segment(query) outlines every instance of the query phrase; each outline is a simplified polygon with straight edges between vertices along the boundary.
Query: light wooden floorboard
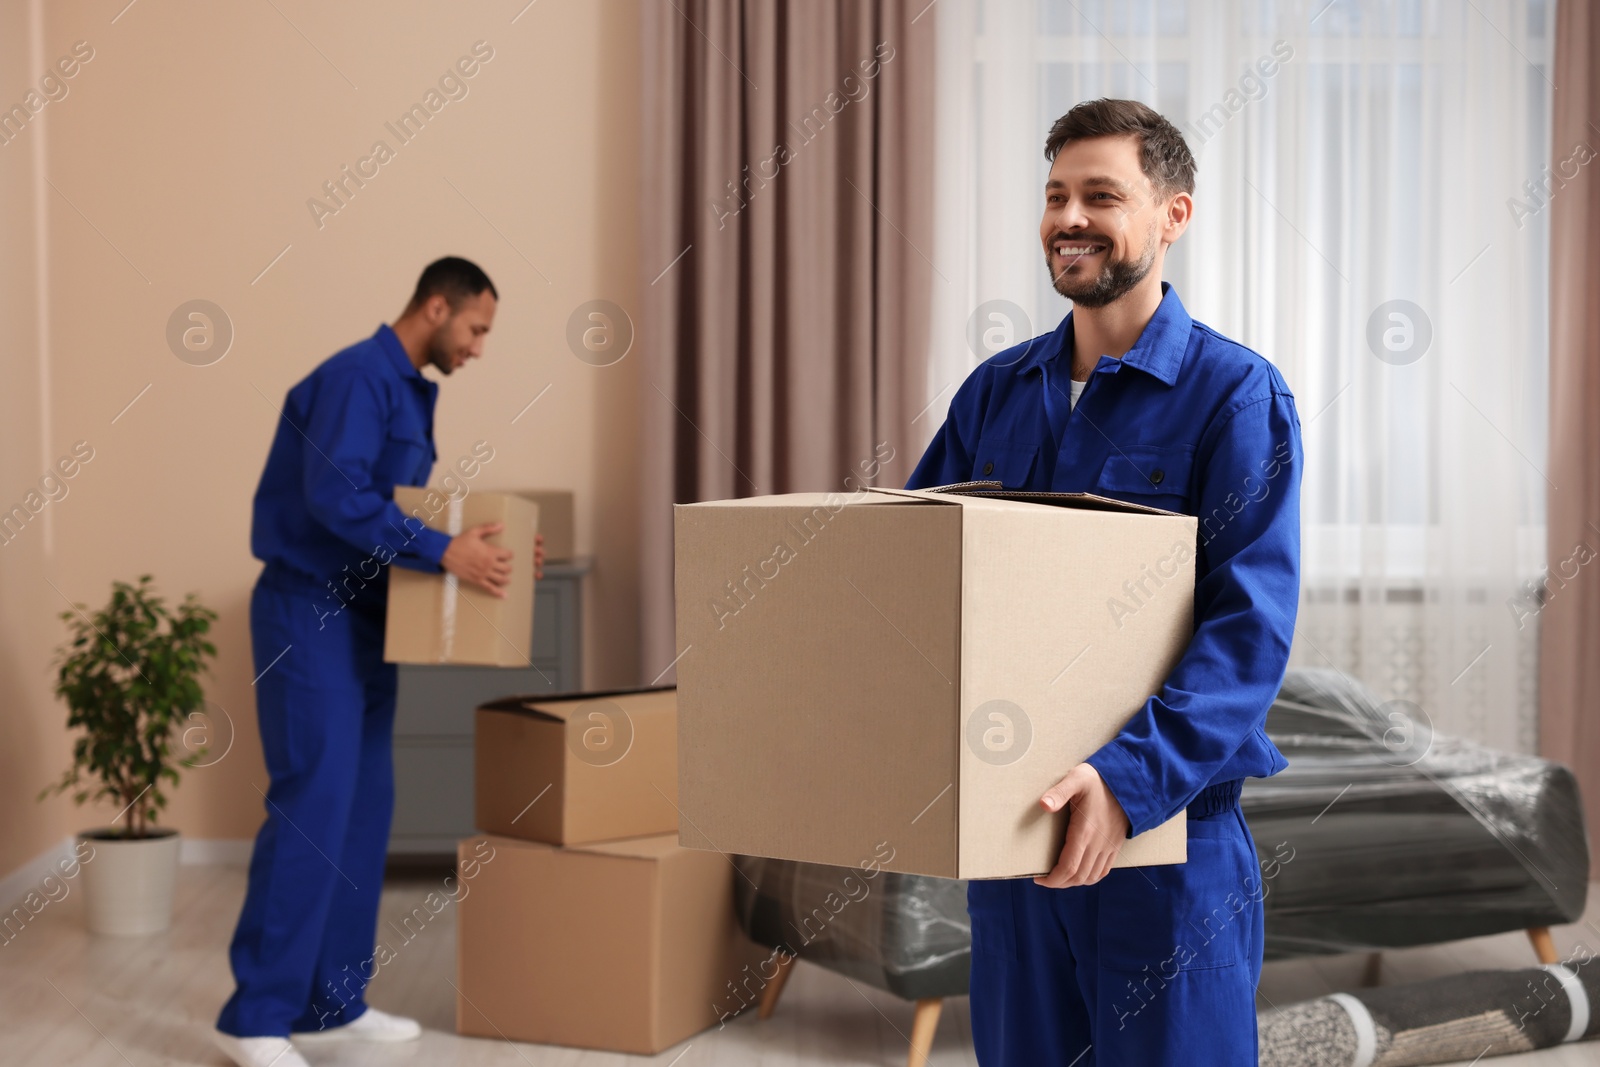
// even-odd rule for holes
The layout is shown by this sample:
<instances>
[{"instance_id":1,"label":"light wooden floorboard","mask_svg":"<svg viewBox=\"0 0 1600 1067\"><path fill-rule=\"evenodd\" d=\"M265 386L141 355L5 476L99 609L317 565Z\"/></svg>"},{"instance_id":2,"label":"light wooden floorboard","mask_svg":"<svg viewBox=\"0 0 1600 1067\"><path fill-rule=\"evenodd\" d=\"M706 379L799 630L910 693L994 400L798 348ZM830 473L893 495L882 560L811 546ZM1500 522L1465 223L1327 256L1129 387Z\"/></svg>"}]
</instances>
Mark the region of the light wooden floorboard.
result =
<instances>
[{"instance_id":1,"label":"light wooden floorboard","mask_svg":"<svg viewBox=\"0 0 1600 1067\"><path fill-rule=\"evenodd\" d=\"M225 952L245 887L242 867L181 867L175 923L165 934L135 939L93 939L84 930L80 891L50 905L0 952L0 1063L8 1067L223 1067L225 1060L209 1045L209 1030L232 985ZM398 1046L311 1050L306 1057L316 1067L370 1067L405 1064L451 1067L615 1067L646 1063L679 1067L811 1067L824 1064L899 1067L905 1063L913 1006L876 990L806 964L797 968L772 1019L759 1023L752 1011L652 1058L454 1036L455 908L447 907L407 941L390 926L440 887L438 876L392 877L385 889L381 925L398 956L373 981L368 997L375 1005L418 1018L428 1030L421 1041ZM1421 980L1464 970L1532 966L1537 962L1524 934L1509 934L1383 954L1383 983ZM1358 985L1365 963L1365 953L1266 963L1257 1001L1263 1012ZM948 1001L939 1024L931 1067L975 1067L966 998ZM1581 1067L1600 1064L1600 1041L1485 1061L1500 1067ZM1583 922L1553 931L1563 957L1577 945L1600 946L1600 930ZM1599 899L1599 883L1590 887L1590 904Z\"/></svg>"}]
</instances>

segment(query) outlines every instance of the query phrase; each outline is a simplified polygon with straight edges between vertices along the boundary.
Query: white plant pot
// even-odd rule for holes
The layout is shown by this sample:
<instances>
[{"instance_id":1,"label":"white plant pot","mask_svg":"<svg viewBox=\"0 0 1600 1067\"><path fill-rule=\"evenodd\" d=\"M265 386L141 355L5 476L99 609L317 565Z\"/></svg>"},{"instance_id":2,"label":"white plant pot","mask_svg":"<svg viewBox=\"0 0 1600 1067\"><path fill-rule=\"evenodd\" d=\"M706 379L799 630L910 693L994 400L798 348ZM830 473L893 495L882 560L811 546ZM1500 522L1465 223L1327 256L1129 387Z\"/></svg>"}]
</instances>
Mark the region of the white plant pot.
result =
<instances>
[{"instance_id":1,"label":"white plant pot","mask_svg":"<svg viewBox=\"0 0 1600 1067\"><path fill-rule=\"evenodd\" d=\"M87 923L91 933L114 936L139 936L165 931L171 924L180 839L176 830L162 828L155 831L159 836L131 840L109 839L97 835L105 831L91 831L78 835L85 896ZM85 843L93 850L92 855L80 847Z\"/></svg>"}]
</instances>

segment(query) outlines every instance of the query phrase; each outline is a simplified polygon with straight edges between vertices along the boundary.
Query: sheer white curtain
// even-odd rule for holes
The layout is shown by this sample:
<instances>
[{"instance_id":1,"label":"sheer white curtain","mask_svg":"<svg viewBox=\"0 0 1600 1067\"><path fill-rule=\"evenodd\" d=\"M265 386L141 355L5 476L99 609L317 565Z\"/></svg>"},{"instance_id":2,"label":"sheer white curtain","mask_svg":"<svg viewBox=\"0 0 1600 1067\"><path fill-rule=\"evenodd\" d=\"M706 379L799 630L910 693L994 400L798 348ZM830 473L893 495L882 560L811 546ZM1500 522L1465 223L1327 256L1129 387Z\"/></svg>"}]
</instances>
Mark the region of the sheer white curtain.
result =
<instances>
[{"instance_id":1,"label":"sheer white curtain","mask_svg":"<svg viewBox=\"0 0 1600 1067\"><path fill-rule=\"evenodd\" d=\"M934 316L927 409L915 428L930 437L964 374L1001 344L1052 329L1069 308L1050 288L1036 237L1047 165L1041 151L1050 123L1077 102L1103 96L1139 98L1182 129L1198 161L1195 221L1168 257L1165 273L1194 317L1256 349L1281 367L1297 396L1305 437L1303 589L1294 663L1342 668L1440 729L1513 750L1535 750L1537 601L1526 594L1544 566L1546 367L1546 205L1573 174L1551 172L1548 138L1551 5L1533 0L1312 0L1280 3L1203 0L938 0L939 73Z\"/></svg>"}]
</instances>

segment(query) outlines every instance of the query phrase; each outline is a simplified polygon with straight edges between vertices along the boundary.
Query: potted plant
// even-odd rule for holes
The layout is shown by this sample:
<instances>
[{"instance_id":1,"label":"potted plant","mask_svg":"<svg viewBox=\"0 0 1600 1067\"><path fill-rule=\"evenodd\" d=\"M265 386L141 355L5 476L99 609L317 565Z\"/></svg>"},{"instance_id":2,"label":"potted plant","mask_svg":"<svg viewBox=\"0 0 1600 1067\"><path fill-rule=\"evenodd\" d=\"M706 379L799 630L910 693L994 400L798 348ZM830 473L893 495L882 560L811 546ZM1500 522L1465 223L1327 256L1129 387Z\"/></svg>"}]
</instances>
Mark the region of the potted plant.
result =
<instances>
[{"instance_id":1,"label":"potted plant","mask_svg":"<svg viewBox=\"0 0 1600 1067\"><path fill-rule=\"evenodd\" d=\"M73 764L57 783L45 788L38 799L72 790L76 803L107 798L121 810L111 826L79 833L79 856L92 856L83 865L88 925L95 934L138 935L162 931L170 924L179 845L178 831L154 825L167 802L162 782L178 783L178 767L192 766L205 750L175 757L172 747L174 728L187 717L203 711L204 700L199 678L217 651L206 635L217 616L190 595L173 611L153 591L149 574L133 585L115 581L108 605L87 615L82 604L60 615L69 628L69 640L59 648L55 693L69 706L68 728L82 730L73 747Z\"/></svg>"}]
</instances>

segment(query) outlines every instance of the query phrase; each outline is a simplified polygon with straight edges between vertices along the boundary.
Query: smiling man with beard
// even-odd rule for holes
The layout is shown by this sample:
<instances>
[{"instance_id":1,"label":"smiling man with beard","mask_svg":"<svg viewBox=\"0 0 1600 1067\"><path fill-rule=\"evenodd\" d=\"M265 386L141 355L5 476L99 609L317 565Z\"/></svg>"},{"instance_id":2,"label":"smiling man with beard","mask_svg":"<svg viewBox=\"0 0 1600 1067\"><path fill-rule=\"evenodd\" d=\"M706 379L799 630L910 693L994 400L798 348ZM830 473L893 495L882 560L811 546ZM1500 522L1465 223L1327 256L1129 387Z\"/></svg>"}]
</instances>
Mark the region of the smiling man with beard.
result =
<instances>
[{"instance_id":1,"label":"smiling man with beard","mask_svg":"<svg viewBox=\"0 0 1600 1067\"><path fill-rule=\"evenodd\" d=\"M421 373L428 365L446 377L480 355L495 314L498 295L484 271L465 259L449 257L427 266L400 318L326 360L288 393L254 502L251 550L265 564L252 594L250 616L258 722L270 783L249 869L246 897L229 953L237 987L222 1010L214 1037L217 1045L242 1067L306 1067L291 1042L405 1041L420 1036L419 1024L366 1006L363 967L373 956L393 797L392 736L397 669L383 660L387 575L353 585L341 579L370 561L375 545L402 543L392 562L421 571L444 571L502 597L512 568L511 552L486 542L501 526L487 523L452 537L408 520L393 500L396 485L425 485L434 462L433 415L439 386ZM331 584L340 583L342 608L331 613L322 606ZM542 551L536 539L534 573L541 571Z\"/></svg>"},{"instance_id":2,"label":"smiling man with beard","mask_svg":"<svg viewBox=\"0 0 1600 1067\"><path fill-rule=\"evenodd\" d=\"M1010 490L1091 493L1199 517L1193 635L1177 665L1121 731L1040 798L1046 812L1069 810L1065 842L1053 871L1038 878L970 882L968 896L972 933L971 1014L975 1050L982 1067L1243 1066L1258 1063L1254 994L1263 959L1263 896L1254 843L1237 803L1243 778L1272 776L1288 765L1263 728L1286 667L1298 604L1300 427L1292 395L1276 368L1261 356L1192 319L1161 274L1166 251L1187 230L1194 208L1194 161L1180 133L1158 113L1133 100L1097 100L1078 105L1054 124L1045 145L1049 169L1040 237L1054 288L1074 305L1057 329L999 354L979 366L958 390L945 421L909 481L909 489L988 479ZM1123 841L1187 811L1187 860L1185 864L1113 868ZM1056 686L1069 706L1073 676L1068 672ZM1059 662L1070 662L1080 650L1063 644Z\"/></svg>"}]
</instances>

